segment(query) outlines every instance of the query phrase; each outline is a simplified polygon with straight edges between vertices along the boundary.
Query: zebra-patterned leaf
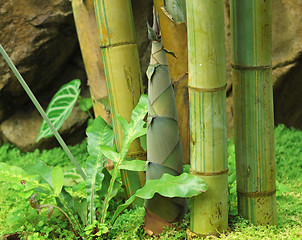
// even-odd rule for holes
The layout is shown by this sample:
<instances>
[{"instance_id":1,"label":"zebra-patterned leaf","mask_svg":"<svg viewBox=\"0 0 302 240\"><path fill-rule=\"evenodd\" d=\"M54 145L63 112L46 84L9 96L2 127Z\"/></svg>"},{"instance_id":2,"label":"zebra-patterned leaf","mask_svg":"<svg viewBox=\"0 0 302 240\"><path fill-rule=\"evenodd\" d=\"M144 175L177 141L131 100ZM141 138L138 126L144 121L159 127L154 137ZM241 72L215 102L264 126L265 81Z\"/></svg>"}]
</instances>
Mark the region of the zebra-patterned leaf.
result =
<instances>
[{"instance_id":1,"label":"zebra-patterned leaf","mask_svg":"<svg viewBox=\"0 0 302 240\"><path fill-rule=\"evenodd\" d=\"M47 108L46 113L51 122L54 126L56 130L60 129L64 122L70 115L73 108L77 100L80 93L80 84L81 84L79 79L76 79L62 86L56 94L55 94ZM52 131L44 120L43 121L39 133L37 140L38 141L43 138L49 137L53 135Z\"/></svg>"}]
</instances>

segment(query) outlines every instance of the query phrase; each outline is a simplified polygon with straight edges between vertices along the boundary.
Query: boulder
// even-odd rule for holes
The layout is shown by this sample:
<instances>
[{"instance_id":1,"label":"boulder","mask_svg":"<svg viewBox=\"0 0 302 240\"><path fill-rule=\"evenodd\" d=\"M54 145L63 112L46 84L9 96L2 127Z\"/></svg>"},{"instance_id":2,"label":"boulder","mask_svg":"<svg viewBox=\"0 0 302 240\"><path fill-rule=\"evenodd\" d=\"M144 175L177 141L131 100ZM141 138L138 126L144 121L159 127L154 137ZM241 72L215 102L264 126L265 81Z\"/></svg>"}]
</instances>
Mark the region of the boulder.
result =
<instances>
[{"instance_id":1,"label":"boulder","mask_svg":"<svg viewBox=\"0 0 302 240\"><path fill-rule=\"evenodd\" d=\"M56 79L55 77L62 72L74 51L76 47L77 41L71 8L69 0L12 0L8 1L4 0L0 0L0 10L1 14L0 29L0 35L1 43L34 93L38 94L44 89L50 88ZM24 104L29 102L23 89L12 73L1 56L0 65L0 123L17 110L23 108Z\"/></svg>"}]
</instances>

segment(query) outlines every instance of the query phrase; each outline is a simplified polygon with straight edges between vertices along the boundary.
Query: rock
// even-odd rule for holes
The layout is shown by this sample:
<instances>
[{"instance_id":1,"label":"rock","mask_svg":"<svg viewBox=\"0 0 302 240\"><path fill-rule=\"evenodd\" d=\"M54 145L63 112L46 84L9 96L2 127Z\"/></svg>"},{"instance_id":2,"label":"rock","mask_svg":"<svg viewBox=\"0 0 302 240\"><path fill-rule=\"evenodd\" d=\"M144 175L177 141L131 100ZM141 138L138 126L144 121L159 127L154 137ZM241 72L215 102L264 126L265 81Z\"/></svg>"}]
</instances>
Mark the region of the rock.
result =
<instances>
[{"instance_id":1,"label":"rock","mask_svg":"<svg viewBox=\"0 0 302 240\"><path fill-rule=\"evenodd\" d=\"M0 0L0 11L1 15L0 28L0 35L1 43L13 61L32 90L37 94L43 89L49 88L51 84L56 81L56 76L62 72L75 49L77 41L71 8L70 0L54 0L50 1L44 0ZM8 118L11 113L21 108L29 101L23 89L12 73L1 56L0 67L0 122Z\"/></svg>"},{"instance_id":2,"label":"rock","mask_svg":"<svg viewBox=\"0 0 302 240\"><path fill-rule=\"evenodd\" d=\"M0 129L2 133L4 141L11 143L23 151L32 151L37 148L42 149L48 149L59 145L57 141L54 137L47 138L40 140L37 144L36 139L37 139L39 130L43 120L37 110L31 108L29 109L21 110L19 111L1 124ZM62 137L66 142L68 144L74 144L78 143L83 140L83 136L85 136L86 123L88 118L88 114L80 110L79 106L75 106L70 116L63 125L59 132Z\"/></svg>"},{"instance_id":3,"label":"rock","mask_svg":"<svg viewBox=\"0 0 302 240\"><path fill-rule=\"evenodd\" d=\"M37 148L42 149L48 149L59 145L57 141L54 137L43 139L36 144L36 140L42 122L42 118L34 107L33 103L31 102L14 114L3 122L0 126L0 134L1 132L3 142L8 142L15 145L23 151L32 151ZM61 86L61 82L68 82L74 79L82 79L81 90L81 97L89 97L89 93L86 84L86 76L79 48L77 50L67 65L65 70L58 78L56 83L54 83L51 89L45 89L41 92L41 96L37 97L41 105L46 109L49 102L54 94ZM86 136L85 132L88 114L81 111L77 105L68 119L63 125L61 130L59 132L67 144L75 144L81 142Z\"/></svg>"}]
</instances>

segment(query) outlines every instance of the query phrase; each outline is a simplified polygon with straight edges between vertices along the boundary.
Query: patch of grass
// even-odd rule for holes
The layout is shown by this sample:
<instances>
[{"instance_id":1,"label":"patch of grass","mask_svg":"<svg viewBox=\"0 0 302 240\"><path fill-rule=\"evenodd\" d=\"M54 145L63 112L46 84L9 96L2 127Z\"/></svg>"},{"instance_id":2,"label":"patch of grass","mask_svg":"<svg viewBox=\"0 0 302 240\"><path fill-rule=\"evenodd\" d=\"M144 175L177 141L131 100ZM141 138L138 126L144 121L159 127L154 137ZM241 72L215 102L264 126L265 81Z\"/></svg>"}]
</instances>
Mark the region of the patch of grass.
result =
<instances>
[{"instance_id":1,"label":"patch of grass","mask_svg":"<svg viewBox=\"0 0 302 240\"><path fill-rule=\"evenodd\" d=\"M230 197L231 213L228 232L222 235L220 239L289 239L302 239L302 132L295 129L287 129L285 126L281 125L275 129L275 140L277 179L277 193L278 227L270 226L254 226L247 221L236 215L237 209L236 197L235 166L234 144L232 139L228 141L229 175ZM0 236L6 233L23 232L23 239L75 239L71 231L69 226L60 213L55 211L50 220L47 219L47 210L42 210L40 214L30 207L28 199L31 193L25 193L17 189L11 185L0 183ZM144 217L144 207L137 207L125 211L118 219L107 236L106 239L176 239L186 239L186 229L189 228L189 215L187 215L181 224L174 224L158 237L150 237L146 235L143 229ZM66 168L73 167L64 152L59 148L41 151L37 150L31 153L24 153L10 145L4 145L0 147L0 161L4 161L8 163L22 167L34 164L38 161L43 161L52 166L59 165ZM86 141L70 149L82 165L83 165L87 156ZM117 202L109 207L112 212L119 203ZM208 239L218 239L214 237L208 237Z\"/></svg>"}]
</instances>

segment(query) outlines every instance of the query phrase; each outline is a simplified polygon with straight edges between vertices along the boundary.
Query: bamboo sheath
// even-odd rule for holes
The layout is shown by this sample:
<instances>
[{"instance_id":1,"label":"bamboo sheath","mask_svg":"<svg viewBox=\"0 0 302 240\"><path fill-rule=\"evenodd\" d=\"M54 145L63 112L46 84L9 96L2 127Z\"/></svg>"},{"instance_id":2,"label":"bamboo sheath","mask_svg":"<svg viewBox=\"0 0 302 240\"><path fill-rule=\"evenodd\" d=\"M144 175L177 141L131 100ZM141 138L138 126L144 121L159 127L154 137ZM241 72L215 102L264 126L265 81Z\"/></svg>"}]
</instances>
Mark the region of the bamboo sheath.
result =
<instances>
[{"instance_id":1,"label":"bamboo sheath","mask_svg":"<svg viewBox=\"0 0 302 240\"><path fill-rule=\"evenodd\" d=\"M152 41L151 58L149 67L147 71L148 79L148 96L149 100L148 115L147 142L147 155L148 163L146 173L146 180L159 179L165 173L177 176L183 172L183 161L182 148L179 135L175 99L172 82L170 77L166 53L160 40L156 41ZM187 204L186 199L180 198L167 198L157 194L151 199L145 201L146 214L145 217L145 228L156 234L162 233L164 227L170 225L170 223L182 220L187 208Z\"/></svg>"},{"instance_id":2,"label":"bamboo sheath","mask_svg":"<svg viewBox=\"0 0 302 240\"><path fill-rule=\"evenodd\" d=\"M227 155L226 104L225 46L224 45L224 6L222 0L217 1L209 0L187 0L187 14L189 69L189 87L191 150L191 173L200 176L208 185L208 192L191 199L191 231L199 235L218 235L227 229L228 223L228 210Z\"/></svg>"},{"instance_id":3,"label":"bamboo sheath","mask_svg":"<svg viewBox=\"0 0 302 240\"><path fill-rule=\"evenodd\" d=\"M272 65L271 48L271 0L262 1L256 0L231 0L231 12L232 66L234 102L235 149L236 159L238 204L239 212L244 218L249 219L253 224L268 225L273 225L277 224L276 203L275 162L273 105L272 86Z\"/></svg>"},{"instance_id":4,"label":"bamboo sheath","mask_svg":"<svg viewBox=\"0 0 302 240\"><path fill-rule=\"evenodd\" d=\"M98 34L97 26L95 17L93 0L88 0L84 1L78 0L72 0L72 6L75 23L80 46L86 72L88 79L88 83L93 103L94 112L96 116L101 116L107 123L111 124L111 119L110 114L107 110L105 105L100 102L108 98L105 79L103 65L101 59L101 52L99 47Z\"/></svg>"},{"instance_id":5,"label":"bamboo sheath","mask_svg":"<svg viewBox=\"0 0 302 240\"><path fill-rule=\"evenodd\" d=\"M115 139L118 152L121 148L123 136L120 124L116 120L115 115L119 114L129 122L131 117L132 110L136 105L140 97L143 92L138 52L135 36L131 4L131 0L94 0L96 18L99 32L102 57L103 62L110 105ZM138 173L131 171L121 171L123 183L125 184L127 197L131 196L144 184L145 176L143 172ZM135 139L131 145L127 156L132 158L141 159L146 159L146 154L141 147L139 139Z\"/></svg>"},{"instance_id":6,"label":"bamboo sheath","mask_svg":"<svg viewBox=\"0 0 302 240\"><path fill-rule=\"evenodd\" d=\"M187 29L185 23L175 23L168 15L165 10L163 6L165 1L161 0L154 0L154 4L158 12L160 20L161 26L161 35L163 44L165 48L173 52L176 56L176 58L170 55L167 55L169 70L174 89L178 120L179 132L182 145L183 153L183 160L184 164L190 164L190 131L188 127L189 125L189 106L188 87L187 89L188 81L188 59L187 36Z\"/></svg>"}]
</instances>

